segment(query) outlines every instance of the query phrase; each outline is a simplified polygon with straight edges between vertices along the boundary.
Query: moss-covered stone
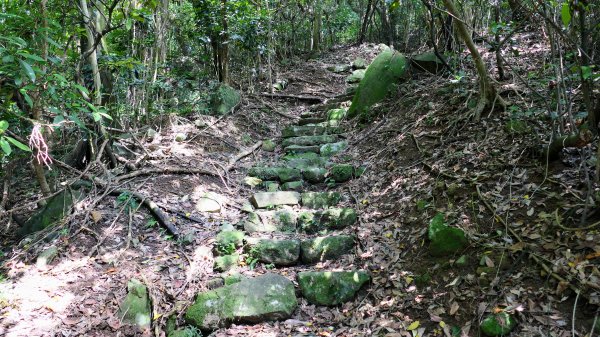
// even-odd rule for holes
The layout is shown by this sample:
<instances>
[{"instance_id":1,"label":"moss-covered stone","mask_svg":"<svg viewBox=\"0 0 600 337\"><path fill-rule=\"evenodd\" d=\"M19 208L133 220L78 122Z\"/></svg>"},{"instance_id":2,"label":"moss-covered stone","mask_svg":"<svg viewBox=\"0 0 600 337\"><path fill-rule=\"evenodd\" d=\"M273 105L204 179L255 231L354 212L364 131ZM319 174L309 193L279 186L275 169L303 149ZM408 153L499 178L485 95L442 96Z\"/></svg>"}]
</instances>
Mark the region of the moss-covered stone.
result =
<instances>
[{"instance_id":1,"label":"moss-covered stone","mask_svg":"<svg viewBox=\"0 0 600 337\"><path fill-rule=\"evenodd\" d=\"M353 299L362 286L370 280L369 274L364 271L357 271L335 272L328 271L324 272L302 272L298 273L298 283L303 295L309 302L317 305L332 306L338 305Z\"/></svg>"},{"instance_id":2,"label":"moss-covered stone","mask_svg":"<svg viewBox=\"0 0 600 337\"><path fill-rule=\"evenodd\" d=\"M429 248L430 254L437 257L441 257L454 254L466 248L468 244L468 241L464 233L461 229L447 226L444 222L444 218L443 214L437 214L430 222L428 230L428 236L431 242Z\"/></svg>"},{"instance_id":3,"label":"moss-covered stone","mask_svg":"<svg viewBox=\"0 0 600 337\"><path fill-rule=\"evenodd\" d=\"M216 235L216 245L224 247L229 247L231 246L239 248L243 245L243 241L245 236L244 232L240 231L234 231L222 231Z\"/></svg>"},{"instance_id":4,"label":"moss-covered stone","mask_svg":"<svg viewBox=\"0 0 600 337\"><path fill-rule=\"evenodd\" d=\"M265 321L288 319L298 305L292 282L282 276L271 274L265 274L252 279L247 279L235 284L199 294L194 304L188 308L185 314L185 319L187 323L203 330L214 330L220 327L226 327L233 322L246 323L257 323Z\"/></svg>"},{"instance_id":5,"label":"moss-covered stone","mask_svg":"<svg viewBox=\"0 0 600 337\"><path fill-rule=\"evenodd\" d=\"M327 171L328 170L322 167L310 167L305 169L304 169L302 173L304 179L309 182L315 184L324 182L326 177Z\"/></svg>"},{"instance_id":6,"label":"moss-covered stone","mask_svg":"<svg viewBox=\"0 0 600 337\"><path fill-rule=\"evenodd\" d=\"M275 192L279 190L280 186L278 182L272 181L266 181L262 183L264 184L263 185L267 192Z\"/></svg>"},{"instance_id":7,"label":"moss-covered stone","mask_svg":"<svg viewBox=\"0 0 600 337\"><path fill-rule=\"evenodd\" d=\"M283 205L297 205L300 201L300 195L298 192L288 191L281 191L279 192L263 192L255 193L250 200L255 208L263 208L276 206Z\"/></svg>"},{"instance_id":8,"label":"moss-covered stone","mask_svg":"<svg viewBox=\"0 0 600 337\"><path fill-rule=\"evenodd\" d=\"M271 211L258 211L255 213L259 219L258 221L247 221L244 226L245 230L250 233L261 232L265 233L268 232L285 232L290 233L296 231L297 214L291 210L282 209L281 210Z\"/></svg>"},{"instance_id":9,"label":"moss-covered stone","mask_svg":"<svg viewBox=\"0 0 600 337\"><path fill-rule=\"evenodd\" d=\"M327 121L325 117L315 116L312 117L302 118L298 121L298 125L301 126L313 125L317 125L323 122L325 122Z\"/></svg>"},{"instance_id":10,"label":"moss-covered stone","mask_svg":"<svg viewBox=\"0 0 600 337\"><path fill-rule=\"evenodd\" d=\"M233 273L229 275L228 275L223 278L224 284L225 286L230 285L241 282L242 281L245 279L246 279L242 274L238 273Z\"/></svg>"},{"instance_id":11,"label":"moss-covered stone","mask_svg":"<svg viewBox=\"0 0 600 337\"><path fill-rule=\"evenodd\" d=\"M248 171L248 175L252 177L256 177L264 181L277 180L284 182L292 181L301 179L301 174L300 170L292 168L286 167L253 167Z\"/></svg>"},{"instance_id":12,"label":"moss-covered stone","mask_svg":"<svg viewBox=\"0 0 600 337\"><path fill-rule=\"evenodd\" d=\"M336 142L338 139L338 135L320 135L316 136L303 136L297 137L287 138L282 141L282 146L287 147L292 145L307 146L321 145L323 144Z\"/></svg>"},{"instance_id":13,"label":"moss-covered stone","mask_svg":"<svg viewBox=\"0 0 600 337\"><path fill-rule=\"evenodd\" d=\"M343 120L346 116L347 112L347 110L343 108L338 108L336 109L332 109L327 112L327 117L328 121L339 121Z\"/></svg>"},{"instance_id":14,"label":"moss-covered stone","mask_svg":"<svg viewBox=\"0 0 600 337\"><path fill-rule=\"evenodd\" d=\"M119 308L119 317L124 322L137 325L141 328L149 328L151 323L152 315L151 303L146 286L137 279L131 279L128 283L127 287L128 293Z\"/></svg>"},{"instance_id":15,"label":"moss-covered stone","mask_svg":"<svg viewBox=\"0 0 600 337\"><path fill-rule=\"evenodd\" d=\"M341 133L341 129L337 127L328 127L312 125L306 125L302 126L292 125L294 126L289 126L282 130L282 137L285 138L304 136L328 135L332 135Z\"/></svg>"},{"instance_id":16,"label":"moss-covered stone","mask_svg":"<svg viewBox=\"0 0 600 337\"><path fill-rule=\"evenodd\" d=\"M298 228L303 231L309 233L313 233L317 231L315 230L311 231L311 229L317 227L316 222L315 212L313 211L303 211L298 214L297 223Z\"/></svg>"},{"instance_id":17,"label":"moss-covered stone","mask_svg":"<svg viewBox=\"0 0 600 337\"><path fill-rule=\"evenodd\" d=\"M358 83L364 78L366 71L365 69L356 69L358 70L354 70L350 75L346 77L346 82L350 84Z\"/></svg>"},{"instance_id":18,"label":"moss-covered stone","mask_svg":"<svg viewBox=\"0 0 600 337\"><path fill-rule=\"evenodd\" d=\"M338 192L307 192L302 194L302 206L315 209L325 208L337 205L341 199L341 194Z\"/></svg>"},{"instance_id":19,"label":"moss-covered stone","mask_svg":"<svg viewBox=\"0 0 600 337\"><path fill-rule=\"evenodd\" d=\"M343 255L350 253L354 250L354 237L346 235L337 235L335 236L318 237L313 239L303 240L301 243L301 258L304 263L314 263L329 260L336 259Z\"/></svg>"},{"instance_id":20,"label":"moss-covered stone","mask_svg":"<svg viewBox=\"0 0 600 337\"><path fill-rule=\"evenodd\" d=\"M515 327L517 323L513 316L506 312L502 312L490 315L485 318L480 325L481 331L486 335L491 337L498 336L505 336L509 334Z\"/></svg>"},{"instance_id":21,"label":"moss-covered stone","mask_svg":"<svg viewBox=\"0 0 600 337\"><path fill-rule=\"evenodd\" d=\"M289 154L297 154L310 153L314 153L318 154L320 151L321 146L316 145L312 146L291 145L284 148L284 151Z\"/></svg>"},{"instance_id":22,"label":"moss-covered stone","mask_svg":"<svg viewBox=\"0 0 600 337\"><path fill-rule=\"evenodd\" d=\"M324 167L327 163L327 159L320 156L316 153L310 152L305 153L295 154L289 154L283 157L283 159L288 167L298 169L302 171L310 167Z\"/></svg>"},{"instance_id":23,"label":"moss-covered stone","mask_svg":"<svg viewBox=\"0 0 600 337\"><path fill-rule=\"evenodd\" d=\"M341 73L349 71L351 69L351 65L347 64L341 64L339 65L332 65L327 67L327 70L331 71L335 73Z\"/></svg>"},{"instance_id":24,"label":"moss-covered stone","mask_svg":"<svg viewBox=\"0 0 600 337\"><path fill-rule=\"evenodd\" d=\"M345 141L341 141L339 142L331 143L322 145L319 150L319 152L321 155L326 157L330 157L339 153L343 151L348 147L348 143Z\"/></svg>"},{"instance_id":25,"label":"moss-covered stone","mask_svg":"<svg viewBox=\"0 0 600 337\"><path fill-rule=\"evenodd\" d=\"M348 117L353 118L360 115L366 115L370 107L384 99L388 92L391 86L399 82L406 72L408 63L407 59L401 54L390 49L386 48L376 57L368 68L363 79L360 83L348 112Z\"/></svg>"},{"instance_id":26,"label":"moss-covered stone","mask_svg":"<svg viewBox=\"0 0 600 337\"><path fill-rule=\"evenodd\" d=\"M296 264L299 259L300 253L300 240L281 240L261 239L255 244L251 246L250 254L261 262L275 265L276 266L288 266Z\"/></svg>"},{"instance_id":27,"label":"moss-covered stone","mask_svg":"<svg viewBox=\"0 0 600 337\"><path fill-rule=\"evenodd\" d=\"M426 52L413 56L411 59L411 66L414 70L418 71L427 72L434 74L436 74L442 71L444 67L444 65L437 57L434 52Z\"/></svg>"},{"instance_id":28,"label":"moss-covered stone","mask_svg":"<svg viewBox=\"0 0 600 337\"><path fill-rule=\"evenodd\" d=\"M304 188L304 182L300 180L298 181L293 181L282 184L281 189L284 191L295 191L299 192L303 190Z\"/></svg>"},{"instance_id":29,"label":"moss-covered stone","mask_svg":"<svg viewBox=\"0 0 600 337\"><path fill-rule=\"evenodd\" d=\"M202 337L201 333L198 329L194 328L188 327L186 328L178 329L168 334L168 337Z\"/></svg>"},{"instance_id":30,"label":"moss-covered stone","mask_svg":"<svg viewBox=\"0 0 600 337\"><path fill-rule=\"evenodd\" d=\"M361 58L359 57L352 62L352 68L355 69L366 69L368 65L368 62L363 58Z\"/></svg>"},{"instance_id":31,"label":"moss-covered stone","mask_svg":"<svg viewBox=\"0 0 600 337\"><path fill-rule=\"evenodd\" d=\"M213 269L216 271L221 272L225 272L237 266L239 261L239 254L228 254L230 255L225 255L216 257L214 261Z\"/></svg>"},{"instance_id":32,"label":"moss-covered stone","mask_svg":"<svg viewBox=\"0 0 600 337\"><path fill-rule=\"evenodd\" d=\"M313 212L303 212L298 215L298 228L303 231L309 234L312 234L331 230L342 229L354 224L357 220L357 215L355 210L351 208L331 208L323 211Z\"/></svg>"},{"instance_id":33,"label":"moss-covered stone","mask_svg":"<svg viewBox=\"0 0 600 337\"><path fill-rule=\"evenodd\" d=\"M334 165L331 169L331 177L334 181L339 183L341 182L345 182L351 180L353 176L354 168L352 165L346 164L337 164L339 165Z\"/></svg>"},{"instance_id":34,"label":"moss-covered stone","mask_svg":"<svg viewBox=\"0 0 600 337\"><path fill-rule=\"evenodd\" d=\"M241 95L234 89L227 85L222 83L217 86L217 87L211 95L210 100L210 108L213 113L217 115L224 115L232 111L234 107L240 103L241 99Z\"/></svg>"},{"instance_id":35,"label":"moss-covered stone","mask_svg":"<svg viewBox=\"0 0 600 337\"><path fill-rule=\"evenodd\" d=\"M275 150L276 146L275 142L273 140L267 139L269 140L264 140L261 147L262 147L263 150L268 152L272 152Z\"/></svg>"},{"instance_id":36,"label":"moss-covered stone","mask_svg":"<svg viewBox=\"0 0 600 337\"><path fill-rule=\"evenodd\" d=\"M74 204L82 198L82 191L75 189L67 189L57 195L48 199L47 204L33 215L18 231L18 237L23 237L46 228L61 220L70 213Z\"/></svg>"}]
</instances>

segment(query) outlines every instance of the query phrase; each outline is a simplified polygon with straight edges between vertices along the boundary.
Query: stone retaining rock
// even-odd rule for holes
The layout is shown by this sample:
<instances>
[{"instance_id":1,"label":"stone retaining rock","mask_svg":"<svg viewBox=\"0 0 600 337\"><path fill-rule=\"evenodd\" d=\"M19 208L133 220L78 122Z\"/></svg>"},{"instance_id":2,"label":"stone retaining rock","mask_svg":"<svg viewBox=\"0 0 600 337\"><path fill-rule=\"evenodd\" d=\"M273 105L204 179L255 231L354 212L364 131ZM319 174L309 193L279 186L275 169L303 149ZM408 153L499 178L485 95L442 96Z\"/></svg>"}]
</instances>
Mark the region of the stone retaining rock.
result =
<instances>
[{"instance_id":1,"label":"stone retaining rock","mask_svg":"<svg viewBox=\"0 0 600 337\"><path fill-rule=\"evenodd\" d=\"M299 285L303 295L309 302L317 305L334 306L351 300L364 284L370 280L369 274L364 271L350 271L348 272L300 272L297 277Z\"/></svg>"},{"instance_id":2,"label":"stone retaining rock","mask_svg":"<svg viewBox=\"0 0 600 337\"><path fill-rule=\"evenodd\" d=\"M199 294L194 304L185 313L186 322L203 330L214 330L220 327L225 327L233 323L257 323L265 321L281 320L289 318L298 305L293 283L282 276L269 273L250 279L246 279L234 284Z\"/></svg>"},{"instance_id":3,"label":"stone retaining rock","mask_svg":"<svg viewBox=\"0 0 600 337\"><path fill-rule=\"evenodd\" d=\"M306 146L310 146L319 145L336 142L338 139L338 135L320 135L316 136L303 136L297 137L287 138L282 141L282 146L287 147L293 145Z\"/></svg>"},{"instance_id":4,"label":"stone retaining rock","mask_svg":"<svg viewBox=\"0 0 600 337\"><path fill-rule=\"evenodd\" d=\"M295 125L293 126L289 126L282 130L282 137L287 138L303 136L330 135L338 134L341 133L341 129L337 127L329 127L309 125L299 126Z\"/></svg>"},{"instance_id":5,"label":"stone retaining rock","mask_svg":"<svg viewBox=\"0 0 600 337\"><path fill-rule=\"evenodd\" d=\"M276 266L288 266L296 264L299 259L300 253L300 241L295 239L287 240L263 239L259 239L257 242L250 245L250 255L256 258L261 262L269 264L273 264Z\"/></svg>"},{"instance_id":6,"label":"stone retaining rock","mask_svg":"<svg viewBox=\"0 0 600 337\"><path fill-rule=\"evenodd\" d=\"M341 196L339 192L306 192L301 194L302 200L302 204L304 207L316 209L325 208L337 205L341 199Z\"/></svg>"},{"instance_id":7,"label":"stone retaining rock","mask_svg":"<svg viewBox=\"0 0 600 337\"><path fill-rule=\"evenodd\" d=\"M338 235L334 236L318 237L313 239L303 240L301 243L301 258L304 263L314 263L329 260L336 259L345 254L351 253L354 249L354 237L346 235Z\"/></svg>"},{"instance_id":8,"label":"stone retaining rock","mask_svg":"<svg viewBox=\"0 0 600 337\"><path fill-rule=\"evenodd\" d=\"M255 208L263 208L281 205L297 205L300 201L300 195L298 192L286 191L281 191L279 192L262 192L256 193L252 196L250 200Z\"/></svg>"}]
</instances>

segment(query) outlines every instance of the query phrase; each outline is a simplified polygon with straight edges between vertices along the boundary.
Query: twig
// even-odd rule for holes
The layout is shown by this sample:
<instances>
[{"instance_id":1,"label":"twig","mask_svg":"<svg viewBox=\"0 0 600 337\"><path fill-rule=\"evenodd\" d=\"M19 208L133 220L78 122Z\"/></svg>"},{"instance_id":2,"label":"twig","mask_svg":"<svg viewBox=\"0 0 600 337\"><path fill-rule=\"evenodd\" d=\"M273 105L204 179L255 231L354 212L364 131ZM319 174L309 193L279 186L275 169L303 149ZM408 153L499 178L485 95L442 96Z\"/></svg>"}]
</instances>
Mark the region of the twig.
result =
<instances>
[{"instance_id":1,"label":"twig","mask_svg":"<svg viewBox=\"0 0 600 337\"><path fill-rule=\"evenodd\" d=\"M228 164L225 168L226 173L227 172L231 170L239 160L251 154L255 151L261 146L263 142L261 140L253 145L253 146L246 150L241 152L231 159Z\"/></svg>"},{"instance_id":2,"label":"twig","mask_svg":"<svg viewBox=\"0 0 600 337\"><path fill-rule=\"evenodd\" d=\"M287 99L293 99L315 103L323 103L324 99L320 97L314 96L304 96L288 94L263 93L259 94L266 97L274 98Z\"/></svg>"},{"instance_id":3,"label":"twig","mask_svg":"<svg viewBox=\"0 0 600 337\"><path fill-rule=\"evenodd\" d=\"M558 213L558 208L554 211L555 217L556 225L560 228L566 231L580 231L589 230L594 228L600 225L600 221L598 221L589 225L585 227L567 227L561 224L560 219Z\"/></svg>"}]
</instances>

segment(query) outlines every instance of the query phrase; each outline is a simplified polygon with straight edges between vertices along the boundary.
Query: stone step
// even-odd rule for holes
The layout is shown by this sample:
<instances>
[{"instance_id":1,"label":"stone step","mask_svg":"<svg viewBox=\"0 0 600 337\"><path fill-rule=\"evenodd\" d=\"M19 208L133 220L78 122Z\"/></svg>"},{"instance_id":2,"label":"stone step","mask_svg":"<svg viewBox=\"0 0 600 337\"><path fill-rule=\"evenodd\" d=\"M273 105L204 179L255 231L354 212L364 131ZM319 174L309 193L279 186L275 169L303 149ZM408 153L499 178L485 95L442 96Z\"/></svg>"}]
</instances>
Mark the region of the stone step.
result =
<instances>
[{"instance_id":1,"label":"stone step","mask_svg":"<svg viewBox=\"0 0 600 337\"><path fill-rule=\"evenodd\" d=\"M370 280L370 275L365 271L360 270L356 271L321 271L317 272L311 271L298 273L297 278L298 283L303 296L312 304L327 306L335 306L353 299L362 286Z\"/></svg>"},{"instance_id":2,"label":"stone step","mask_svg":"<svg viewBox=\"0 0 600 337\"><path fill-rule=\"evenodd\" d=\"M319 135L315 136L303 136L297 137L287 138L282 141L282 145L284 148L293 145L307 146L320 145L331 143L335 143L340 138L336 135Z\"/></svg>"},{"instance_id":3,"label":"stone step","mask_svg":"<svg viewBox=\"0 0 600 337\"><path fill-rule=\"evenodd\" d=\"M337 154L343 151L348 147L348 144L346 140L332 143L324 144L319 148L319 152L322 156L327 157L329 157Z\"/></svg>"},{"instance_id":4,"label":"stone step","mask_svg":"<svg viewBox=\"0 0 600 337\"><path fill-rule=\"evenodd\" d=\"M288 208L284 208L278 210L270 211L258 210L248 213L247 218L241 221L239 225L242 226L247 233L294 233L299 231L310 234L343 229L356 223L357 219L357 215L355 210L351 208L331 208L320 211L303 211L297 212Z\"/></svg>"},{"instance_id":5,"label":"stone step","mask_svg":"<svg viewBox=\"0 0 600 337\"><path fill-rule=\"evenodd\" d=\"M295 181L287 182L281 185L281 190L286 191L294 191L299 192L303 190L305 185L303 181L301 180L297 180L299 181Z\"/></svg>"},{"instance_id":6,"label":"stone step","mask_svg":"<svg viewBox=\"0 0 600 337\"><path fill-rule=\"evenodd\" d=\"M327 118L325 117L310 117L306 118L302 118L298 121L298 125L300 126L316 124L320 123L327 122Z\"/></svg>"},{"instance_id":7,"label":"stone step","mask_svg":"<svg viewBox=\"0 0 600 337\"><path fill-rule=\"evenodd\" d=\"M337 134L341 133L341 129L338 127L332 127L312 125L308 125L304 126L289 126L282 130L282 137L285 138L304 136L329 135Z\"/></svg>"},{"instance_id":8,"label":"stone step","mask_svg":"<svg viewBox=\"0 0 600 337\"><path fill-rule=\"evenodd\" d=\"M323 157L316 153L310 152L305 153L291 154L286 155L282 158L286 166L291 168L302 169L310 167L325 167L331 165L327 158Z\"/></svg>"},{"instance_id":9,"label":"stone step","mask_svg":"<svg viewBox=\"0 0 600 337\"><path fill-rule=\"evenodd\" d=\"M194 304L187 309L185 315L185 322L201 330L215 330L222 327L226 327L233 323L248 323L252 324L263 321L284 320L291 316L298 304L293 283L283 276L269 273L257 277L242 280L236 283L198 294Z\"/></svg>"},{"instance_id":10,"label":"stone step","mask_svg":"<svg viewBox=\"0 0 600 337\"><path fill-rule=\"evenodd\" d=\"M302 201L302 205L307 208L317 209L326 208L337 205L341 199L341 194L338 192L306 192L301 194Z\"/></svg>"},{"instance_id":11,"label":"stone step","mask_svg":"<svg viewBox=\"0 0 600 337\"><path fill-rule=\"evenodd\" d=\"M302 173L303 178L308 182L313 184L320 183L324 182L326 178L326 174L328 173L327 169L326 169L322 167L310 167L303 170Z\"/></svg>"},{"instance_id":12,"label":"stone step","mask_svg":"<svg viewBox=\"0 0 600 337\"><path fill-rule=\"evenodd\" d=\"M335 235L331 236L325 236L301 241L300 251L302 262L308 264L337 259L343 255L353 253L355 244L355 239L353 236L345 235Z\"/></svg>"},{"instance_id":13,"label":"stone step","mask_svg":"<svg viewBox=\"0 0 600 337\"><path fill-rule=\"evenodd\" d=\"M263 208L276 206L283 205L296 205L300 203L300 195L298 192L288 191L281 191L277 192L262 192L256 193L252 196L250 200L255 208Z\"/></svg>"},{"instance_id":14,"label":"stone step","mask_svg":"<svg viewBox=\"0 0 600 337\"><path fill-rule=\"evenodd\" d=\"M258 178L264 181L278 180L282 182L296 181L302 178L300 170L292 168L286 167L268 167L256 166L249 169L248 176Z\"/></svg>"},{"instance_id":15,"label":"stone step","mask_svg":"<svg viewBox=\"0 0 600 337\"><path fill-rule=\"evenodd\" d=\"M322 147L317 145L311 146L307 146L292 145L285 147L284 150L287 153L295 154L310 153L316 153L316 154L320 153L320 148Z\"/></svg>"},{"instance_id":16,"label":"stone step","mask_svg":"<svg viewBox=\"0 0 600 337\"><path fill-rule=\"evenodd\" d=\"M300 256L300 240L296 239L276 239L254 238L249 238L246 250L250 259L255 259L260 262L277 266L290 266L298 263Z\"/></svg>"}]
</instances>

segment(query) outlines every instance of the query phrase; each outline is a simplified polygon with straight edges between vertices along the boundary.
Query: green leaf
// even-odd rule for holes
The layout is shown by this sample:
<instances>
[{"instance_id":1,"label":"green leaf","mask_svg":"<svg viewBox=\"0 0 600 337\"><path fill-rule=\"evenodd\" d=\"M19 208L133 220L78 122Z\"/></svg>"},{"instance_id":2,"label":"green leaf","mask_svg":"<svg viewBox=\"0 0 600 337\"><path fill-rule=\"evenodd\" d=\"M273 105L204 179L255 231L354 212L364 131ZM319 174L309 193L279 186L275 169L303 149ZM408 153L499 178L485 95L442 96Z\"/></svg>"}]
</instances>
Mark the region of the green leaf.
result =
<instances>
[{"instance_id":1,"label":"green leaf","mask_svg":"<svg viewBox=\"0 0 600 337\"><path fill-rule=\"evenodd\" d=\"M97 122L101 120L102 118L100 114L96 112L92 112L92 115L95 122Z\"/></svg>"},{"instance_id":2,"label":"green leaf","mask_svg":"<svg viewBox=\"0 0 600 337\"><path fill-rule=\"evenodd\" d=\"M32 109L33 107L33 102L31 98L24 89L21 89L19 90L23 96L25 100Z\"/></svg>"},{"instance_id":3,"label":"green leaf","mask_svg":"<svg viewBox=\"0 0 600 337\"><path fill-rule=\"evenodd\" d=\"M17 54L25 58L30 59L35 61L44 62L46 61L42 58L38 56L33 54L29 54L20 52L17 52Z\"/></svg>"},{"instance_id":4,"label":"green leaf","mask_svg":"<svg viewBox=\"0 0 600 337\"><path fill-rule=\"evenodd\" d=\"M21 67L29 79L33 82L35 82L36 78L35 72L34 71L30 64L26 62L23 60L19 60Z\"/></svg>"},{"instance_id":5,"label":"green leaf","mask_svg":"<svg viewBox=\"0 0 600 337\"><path fill-rule=\"evenodd\" d=\"M582 76L584 80L585 80L589 79L592 75L592 67L588 66L582 66L581 68L582 72Z\"/></svg>"},{"instance_id":6,"label":"green leaf","mask_svg":"<svg viewBox=\"0 0 600 337\"><path fill-rule=\"evenodd\" d=\"M5 136L4 138L14 145L18 148L22 150L27 152L31 152L31 150L27 145L22 143L15 139L11 137Z\"/></svg>"},{"instance_id":7,"label":"green leaf","mask_svg":"<svg viewBox=\"0 0 600 337\"><path fill-rule=\"evenodd\" d=\"M561 17L563 24L565 27L568 26L571 20L571 16L570 7L568 2L564 2L566 3L563 3L561 11Z\"/></svg>"},{"instance_id":8,"label":"green leaf","mask_svg":"<svg viewBox=\"0 0 600 337\"><path fill-rule=\"evenodd\" d=\"M131 30L132 26L132 22L131 18L127 18L126 23L126 30L129 30L127 31Z\"/></svg>"},{"instance_id":9,"label":"green leaf","mask_svg":"<svg viewBox=\"0 0 600 337\"><path fill-rule=\"evenodd\" d=\"M81 94L88 95L89 95L89 91L84 87L78 84L74 84L73 86L78 89L83 93Z\"/></svg>"},{"instance_id":10,"label":"green leaf","mask_svg":"<svg viewBox=\"0 0 600 337\"><path fill-rule=\"evenodd\" d=\"M3 137L1 138L0 139L0 148L2 149L6 156L9 156L12 152L12 150L9 143L8 143L4 137Z\"/></svg>"},{"instance_id":11,"label":"green leaf","mask_svg":"<svg viewBox=\"0 0 600 337\"><path fill-rule=\"evenodd\" d=\"M2 62L5 63L5 64L14 62L14 57L11 55L4 55L6 56L2 57Z\"/></svg>"},{"instance_id":12,"label":"green leaf","mask_svg":"<svg viewBox=\"0 0 600 337\"><path fill-rule=\"evenodd\" d=\"M0 132L3 132L8 129L9 124L8 122L4 120L0 120Z\"/></svg>"}]
</instances>

